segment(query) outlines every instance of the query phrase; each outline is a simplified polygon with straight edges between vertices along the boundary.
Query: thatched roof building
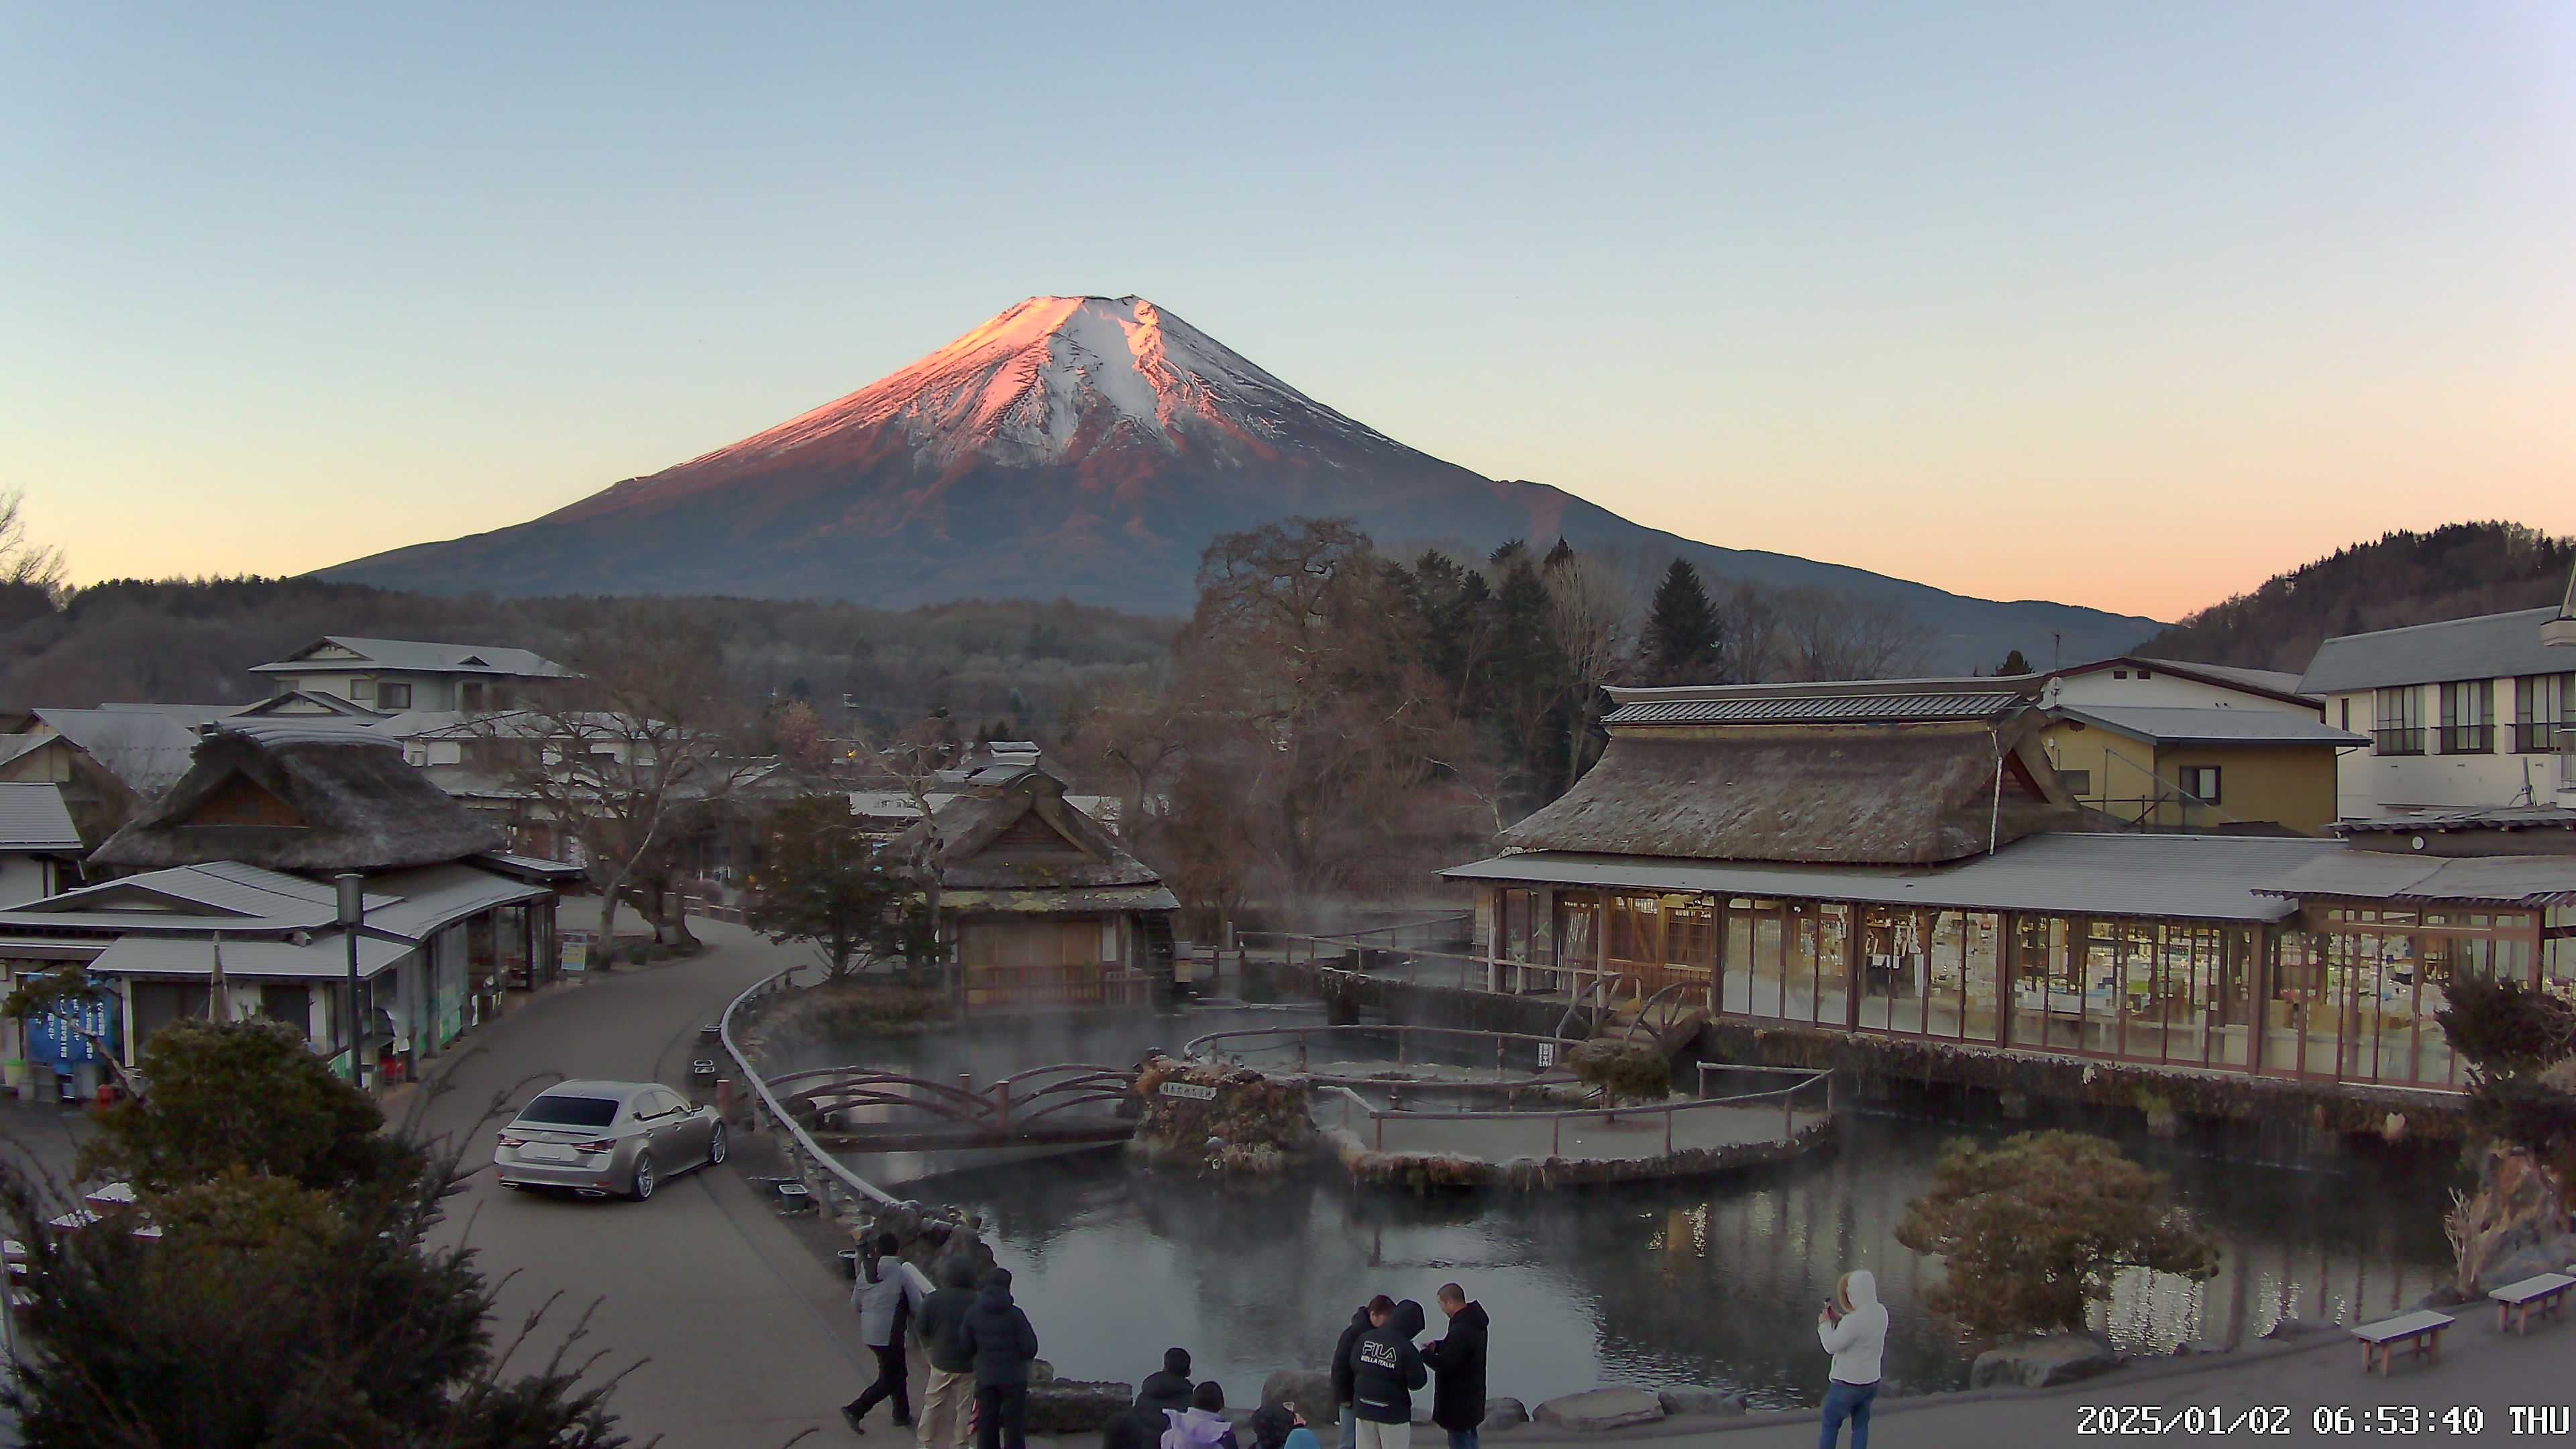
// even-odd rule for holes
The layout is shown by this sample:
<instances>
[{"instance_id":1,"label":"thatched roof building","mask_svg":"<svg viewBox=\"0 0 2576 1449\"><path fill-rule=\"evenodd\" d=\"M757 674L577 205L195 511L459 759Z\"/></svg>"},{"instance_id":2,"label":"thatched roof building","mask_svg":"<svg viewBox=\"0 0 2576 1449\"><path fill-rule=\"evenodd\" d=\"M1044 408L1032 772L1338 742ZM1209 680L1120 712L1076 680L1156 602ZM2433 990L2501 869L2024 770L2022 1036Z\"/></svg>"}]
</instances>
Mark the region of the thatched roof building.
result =
<instances>
[{"instance_id":1,"label":"thatched roof building","mask_svg":"<svg viewBox=\"0 0 2576 1449\"><path fill-rule=\"evenodd\" d=\"M274 871L314 873L375 872L453 861L506 848L506 839L406 761L398 741L349 730L234 730L219 726L198 745L186 774L92 854L92 864L123 869L149 869L230 860Z\"/></svg>"},{"instance_id":2,"label":"thatched roof building","mask_svg":"<svg viewBox=\"0 0 2576 1449\"><path fill-rule=\"evenodd\" d=\"M1555 851L1778 863L1925 866L1981 854L2037 831L2078 828L2080 813L2037 748L2042 719L2030 692L2009 681L1976 681L1935 690L1882 681L1866 689L1826 686L1613 690L1619 709L1608 718L1612 739L1603 757L1566 795L1502 833L1499 844L1511 851Z\"/></svg>"}]
</instances>

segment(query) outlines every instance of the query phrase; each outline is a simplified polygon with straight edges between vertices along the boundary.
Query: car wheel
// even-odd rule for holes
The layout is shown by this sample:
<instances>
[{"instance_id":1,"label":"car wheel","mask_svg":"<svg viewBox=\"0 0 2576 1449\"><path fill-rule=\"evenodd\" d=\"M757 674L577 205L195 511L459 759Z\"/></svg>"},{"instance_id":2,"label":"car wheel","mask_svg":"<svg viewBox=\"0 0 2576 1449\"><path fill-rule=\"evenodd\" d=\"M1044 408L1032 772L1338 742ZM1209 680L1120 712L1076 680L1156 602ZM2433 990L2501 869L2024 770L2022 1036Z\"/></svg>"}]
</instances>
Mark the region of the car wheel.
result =
<instances>
[{"instance_id":1,"label":"car wheel","mask_svg":"<svg viewBox=\"0 0 2576 1449\"><path fill-rule=\"evenodd\" d=\"M722 1164L726 1159L729 1148L726 1127L721 1121L711 1127L706 1162L711 1166Z\"/></svg>"},{"instance_id":2,"label":"car wheel","mask_svg":"<svg viewBox=\"0 0 2576 1449\"><path fill-rule=\"evenodd\" d=\"M632 1199L639 1202L649 1200L656 1187L653 1167L649 1154L639 1154L634 1164L630 1195Z\"/></svg>"}]
</instances>

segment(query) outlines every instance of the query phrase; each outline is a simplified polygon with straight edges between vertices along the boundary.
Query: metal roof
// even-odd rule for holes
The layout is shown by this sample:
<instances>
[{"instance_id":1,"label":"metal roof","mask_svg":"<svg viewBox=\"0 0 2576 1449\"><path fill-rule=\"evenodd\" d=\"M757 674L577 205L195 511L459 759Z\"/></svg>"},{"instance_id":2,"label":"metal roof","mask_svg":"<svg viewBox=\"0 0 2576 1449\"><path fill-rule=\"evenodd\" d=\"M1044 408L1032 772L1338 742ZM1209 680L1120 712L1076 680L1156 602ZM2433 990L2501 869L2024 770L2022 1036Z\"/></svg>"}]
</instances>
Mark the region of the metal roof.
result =
<instances>
[{"instance_id":1,"label":"metal roof","mask_svg":"<svg viewBox=\"0 0 2576 1449\"><path fill-rule=\"evenodd\" d=\"M89 756L125 786L146 799L157 798L187 772L199 737L166 713L147 710L86 710L41 708L34 711L35 717Z\"/></svg>"},{"instance_id":2,"label":"metal roof","mask_svg":"<svg viewBox=\"0 0 2576 1449\"><path fill-rule=\"evenodd\" d=\"M227 978L346 979L348 970L347 937L337 931L315 936L304 946L287 939L225 939L220 946ZM88 965L92 972L111 975L211 976L215 946L209 936L182 937L130 935L117 940ZM360 977L371 977L417 949L413 944L360 936L358 945Z\"/></svg>"},{"instance_id":3,"label":"metal roof","mask_svg":"<svg viewBox=\"0 0 2576 1449\"><path fill-rule=\"evenodd\" d=\"M372 728L372 722L351 718L282 715L224 719L212 725L214 730L255 740L263 744L312 743L357 743L399 749L402 742Z\"/></svg>"},{"instance_id":4,"label":"metal roof","mask_svg":"<svg viewBox=\"0 0 2576 1449\"><path fill-rule=\"evenodd\" d=\"M235 930L280 932L329 926L336 921L336 891L332 885L227 861L155 870L65 892L0 913L0 927L129 930L149 932ZM140 892L176 903L178 910L117 909L114 900ZM371 891L364 897L370 913L397 904L397 896Z\"/></svg>"},{"instance_id":5,"label":"metal roof","mask_svg":"<svg viewBox=\"0 0 2576 1449\"><path fill-rule=\"evenodd\" d=\"M443 864L407 870L371 878L371 884L398 898L383 907L370 906L365 923L367 929L420 940L457 921L493 907L552 897L552 888L460 864Z\"/></svg>"},{"instance_id":6,"label":"metal roof","mask_svg":"<svg viewBox=\"0 0 2576 1449\"><path fill-rule=\"evenodd\" d=\"M2295 911L2289 902L2257 893L2253 883L2277 879L2319 857L2350 850L2339 840L2136 833L2086 834L2032 835L1989 856L1931 870L1895 871L1867 867L1772 865L1672 858L1540 852L1499 857L1442 871L1446 879L1521 882L1977 910L2261 923L2281 920Z\"/></svg>"},{"instance_id":7,"label":"metal roof","mask_svg":"<svg viewBox=\"0 0 2576 1449\"><path fill-rule=\"evenodd\" d=\"M0 852L47 852L78 851L82 843L63 801L60 786L50 783L0 783Z\"/></svg>"},{"instance_id":8,"label":"metal roof","mask_svg":"<svg viewBox=\"0 0 2576 1449\"><path fill-rule=\"evenodd\" d=\"M2376 851L2350 850L2320 859L2260 888L2265 895L2422 903L2458 903L2533 908L2576 905L2576 856L2533 856L2427 857Z\"/></svg>"},{"instance_id":9,"label":"metal roof","mask_svg":"<svg viewBox=\"0 0 2576 1449\"><path fill-rule=\"evenodd\" d=\"M2301 676L2294 672L2221 665L2143 656L2129 656L2137 663L2188 677L2198 677L2216 682L2294 698L2302 698L2299 688Z\"/></svg>"},{"instance_id":10,"label":"metal roof","mask_svg":"<svg viewBox=\"0 0 2576 1449\"><path fill-rule=\"evenodd\" d=\"M2010 690L1925 693L1847 693L1671 700L1637 700L1623 704L1604 719L1610 725L1665 724L1840 723L1986 719L2027 701L2025 693Z\"/></svg>"},{"instance_id":11,"label":"metal roof","mask_svg":"<svg viewBox=\"0 0 2576 1449\"><path fill-rule=\"evenodd\" d=\"M2330 638L2321 644L2300 684L2304 692L2318 695L2381 687L2576 671L2576 649L2543 644L2541 626L2560 616L2558 608L2545 607Z\"/></svg>"},{"instance_id":12,"label":"metal roof","mask_svg":"<svg viewBox=\"0 0 2576 1449\"><path fill-rule=\"evenodd\" d=\"M2343 834L2368 833L2402 833L2565 828L2576 829L2576 806L2530 805L2443 810L2338 822L2332 828Z\"/></svg>"},{"instance_id":13,"label":"metal roof","mask_svg":"<svg viewBox=\"0 0 2576 1449\"><path fill-rule=\"evenodd\" d=\"M2271 709L2244 709L2217 707L2092 706L2058 706L2053 713L2149 741L2165 744L2308 745L2356 747L2370 744L2369 736L2329 727L2320 721Z\"/></svg>"},{"instance_id":14,"label":"metal roof","mask_svg":"<svg viewBox=\"0 0 2576 1449\"><path fill-rule=\"evenodd\" d=\"M444 673L465 673L512 677L566 677L570 673L562 666L526 649L344 636L327 636L284 659L251 667L254 673L298 673L374 667L391 670ZM327 645L336 646L360 657L353 659L315 659L306 656Z\"/></svg>"}]
</instances>

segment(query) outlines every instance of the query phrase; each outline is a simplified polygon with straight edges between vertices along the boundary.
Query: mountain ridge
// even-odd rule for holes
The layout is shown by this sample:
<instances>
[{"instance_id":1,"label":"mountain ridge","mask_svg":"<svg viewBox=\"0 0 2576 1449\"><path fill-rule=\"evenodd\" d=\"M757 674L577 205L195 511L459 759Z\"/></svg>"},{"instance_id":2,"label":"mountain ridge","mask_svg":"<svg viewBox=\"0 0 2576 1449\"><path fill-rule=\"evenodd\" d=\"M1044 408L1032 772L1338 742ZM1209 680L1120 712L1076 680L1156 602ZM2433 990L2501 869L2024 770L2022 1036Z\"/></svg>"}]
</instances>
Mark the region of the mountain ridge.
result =
<instances>
[{"instance_id":1,"label":"mountain ridge","mask_svg":"<svg viewBox=\"0 0 2576 1449\"><path fill-rule=\"evenodd\" d=\"M1482 551L1513 537L1690 560L1715 579L1843 590L1904 607L1926 626L1935 668L1990 667L2013 647L2044 658L2057 634L2067 661L2123 651L2160 627L2155 621L2044 601L1989 601L1795 555L1723 548L1639 525L1553 484L1490 478L1411 448L1318 402L1169 311L1136 297L1031 297L877 382L657 473L628 479L522 524L382 553L316 572L325 578L436 592L672 594L845 599L886 608L972 597L1055 598L1151 613L1186 613L1199 552L1213 536L1294 515L1351 517L1387 549L1434 540Z\"/></svg>"}]
</instances>

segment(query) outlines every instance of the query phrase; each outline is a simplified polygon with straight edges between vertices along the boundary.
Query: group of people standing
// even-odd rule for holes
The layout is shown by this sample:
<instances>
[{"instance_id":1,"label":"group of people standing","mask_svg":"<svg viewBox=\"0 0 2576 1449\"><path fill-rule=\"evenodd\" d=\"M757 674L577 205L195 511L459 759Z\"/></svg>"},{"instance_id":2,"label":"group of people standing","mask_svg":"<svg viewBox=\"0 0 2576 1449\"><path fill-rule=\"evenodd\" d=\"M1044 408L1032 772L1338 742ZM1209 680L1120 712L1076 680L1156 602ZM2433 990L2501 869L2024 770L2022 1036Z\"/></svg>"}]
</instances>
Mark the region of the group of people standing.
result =
<instances>
[{"instance_id":1,"label":"group of people standing","mask_svg":"<svg viewBox=\"0 0 2576 1449\"><path fill-rule=\"evenodd\" d=\"M1448 1323L1439 1340L1416 1347L1427 1318L1418 1302L1377 1295L1357 1311L1336 1347L1331 1375L1340 1425L1339 1449L1411 1449L1412 1393L1436 1375L1430 1420L1447 1433L1449 1449L1478 1449L1479 1430L1485 1416L1489 1318L1480 1304L1468 1299L1460 1284L1446 1283L1434 1295Z\"/></svg>"},{"instance_id":2,"label":"group of people standing","mask_svg":"<svg viewBox=\"0 0 2576 1449\"><path fill-rule=\"evenodd\" d=\"M923 1449L967 1449L971 1430L976 1449L1024 1449L1030 1367L1039 1346L1032 1324L1011 1297L1011 1273L997 1267L982 1275L963 1257L940 1260L937 1289L923 1295L901 1268L896 1238L885 1234L864 1247L851 1301L879 1370L876 1380L841 1411L851 1431L864 1435L863 1418L881 1402L892 1402L896 1427L913 1426L904 1338L908 1323L923 1340L930 1368L917 1438ZM1336 1345L1330 1376L1339 1449L1410 1449L1414 1393L1432 1384L1431 1422L1447 1434L1447 1449L1477 1449L1486 1409L1490 1318L1455 1282L1442 1284L1434 1298L1447 1322L1439 1339L1417 1345L1428 1320L1419 1302L1376 1295L1358 1309ZM1191 1354L1175 1346L1103 1435L1103 1449L1322 1449L1301 1404L1266 1406L1251 1416L1252 1446L1240 1443L1217 1381L1191 1381ZM1817 1318L1818 1339L1833 1361L1821 1419L1820 1449L1837 1449L1843 1424L1850 1424L1852 1449L1867 1449L1889 1320L1869 1270L1844 1273Z\"/></svg>"},{"instance_id":3,"label":"group of people standing","mask_svg":"<svg viewBox=\"0 0 2576 1449\"><path fill-rule=\"evenodd\" d=\"M921 1337L929 1369L916 1441L925 1449L967 1449L971 1430L976 1449L1024 1449L1030 1366L1039 1348L1033 1325L1011 1296L1012 1274L998 1267L979 1276L972 1262L953 1256L938 1261L936 1287L925 1295L902 1269L898 1240L888 1233L864 1245L850 1303L859 1315L862 1339L876 1358L878 1378L840 1411L851 1432L864 1435L863 1417L880 1403L891 1401L895 1427L914 1427L905 1347L907 1326Z\"/></svg>"}]
</instances>

